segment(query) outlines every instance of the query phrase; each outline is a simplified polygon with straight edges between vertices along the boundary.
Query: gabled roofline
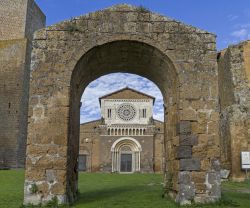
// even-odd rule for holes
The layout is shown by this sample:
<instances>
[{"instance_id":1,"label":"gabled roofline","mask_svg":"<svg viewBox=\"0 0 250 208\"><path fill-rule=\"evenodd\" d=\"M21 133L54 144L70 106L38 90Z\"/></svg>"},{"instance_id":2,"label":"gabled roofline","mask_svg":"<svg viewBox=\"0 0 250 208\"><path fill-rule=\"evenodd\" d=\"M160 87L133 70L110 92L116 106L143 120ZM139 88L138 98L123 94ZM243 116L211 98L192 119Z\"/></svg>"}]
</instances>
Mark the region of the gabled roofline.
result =
<instances>
[{"instance_id":1,"label":"gabled roofline","mask_svg":"<svg viewBox=\"0 0 250 208\"><path fill-rule=\"evenodd\" d=\"M132 91L148 97L152 99L153 99L153 105L155 102L155 97L152 96L142 92L136 90L128 87L125 87L121 89L107 94L99 98L99 102L101 106L101 99L105 99L104 98L116 93L118 93L124 90L131 90Z\"/></svg>"},{"instance_id":2,"label":"gabled roofline","mask_svg":"<svg viewBox=\"0 0 250 208\"><path fill-rule=\"evenodd\" d=\"M76 20L77 20L83 17L87 17L94 13L101 12L112 11L110 12L117 11L121 11L136 12L140 11L140 6L133 5L124 3L125 4L121 3L122 4L116 4L112 6L106 7L105 8L94 11L87 13L74 17L70 20L69 19L67 20L61 21L55 24L46 27L40 30L53 30L54 26L56 28L61 26L68 22L70 22ZM164 14L160 14L154 11L149 10L146 8L144 9L146 9L145 13L150 13L162 19L162 21L166 21L165 22L169 21L178 23L178 24L186 27L189 28L195 32L193 33L199 33L210 34L216 36L215 34L199 28L188 24L189 23L183 23L182 21L174 19L169 17Z\"/></svg>"},{"instance_id":3,"label":"gabled roofline","mask_svg":"<svg viewBox=\"0 0 250 208\"><path fill-rule=\"evenodd\" d=\"M83 125L96 122L101 121L101 117L100 119L97 119L90 121L85 122L80 124L80 126Z\"/></svg>"},{"instance_id":4,"label":"gabled roofline","mask_svg":"<svg viewBox=\"0 0 250 208\"><path fill-rule=\"evenodd\" d=\"M153 120L157 122L163 123L165 122L157 119L152 118L154 119Z\"/></svg>"}]
</instances>

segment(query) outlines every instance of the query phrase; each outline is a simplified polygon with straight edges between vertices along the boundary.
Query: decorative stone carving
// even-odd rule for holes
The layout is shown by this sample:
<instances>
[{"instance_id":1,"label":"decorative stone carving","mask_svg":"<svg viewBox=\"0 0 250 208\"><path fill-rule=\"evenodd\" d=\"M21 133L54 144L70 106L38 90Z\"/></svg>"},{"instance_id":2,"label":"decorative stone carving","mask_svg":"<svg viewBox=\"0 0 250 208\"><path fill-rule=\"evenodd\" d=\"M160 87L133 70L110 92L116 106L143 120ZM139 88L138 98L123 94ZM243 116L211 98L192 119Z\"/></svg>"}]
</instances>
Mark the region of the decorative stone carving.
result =
<instances>
[{"instance_id":1,"label":"decorative stone carving","mask_svg":"<svg viewBox=\"0 0 250 208\"><path fill-rule=\"evenodd\" d=\"M135 119L136 111L135 107L131 104L127 103L123 103L125 104L122 104L118 107L117 114L119 117L121 119L125 121L129 121L133 119L134 117Z\"/></svg>"}]
</instances>

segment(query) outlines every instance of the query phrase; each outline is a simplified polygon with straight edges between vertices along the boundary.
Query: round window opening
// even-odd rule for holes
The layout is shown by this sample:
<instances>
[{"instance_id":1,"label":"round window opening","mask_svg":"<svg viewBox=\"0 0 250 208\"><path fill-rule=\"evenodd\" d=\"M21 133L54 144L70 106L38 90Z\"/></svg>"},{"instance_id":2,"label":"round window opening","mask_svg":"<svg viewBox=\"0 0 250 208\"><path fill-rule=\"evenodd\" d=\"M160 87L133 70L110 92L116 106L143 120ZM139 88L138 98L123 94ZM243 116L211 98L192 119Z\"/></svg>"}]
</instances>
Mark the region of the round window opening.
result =
<instances>
[{"instance_id":1,"label":"round window opening","mask_svg":"<svg viewBox=\"0 0 250 208\"><path fill-rule=\"evenodd\" d=\"M121 104L118 108L117 113L119 118L125 121L129 121L135 118L136 112L135 107L132 105L127 103L125 104Z\"/></svg>"}]
</instances>

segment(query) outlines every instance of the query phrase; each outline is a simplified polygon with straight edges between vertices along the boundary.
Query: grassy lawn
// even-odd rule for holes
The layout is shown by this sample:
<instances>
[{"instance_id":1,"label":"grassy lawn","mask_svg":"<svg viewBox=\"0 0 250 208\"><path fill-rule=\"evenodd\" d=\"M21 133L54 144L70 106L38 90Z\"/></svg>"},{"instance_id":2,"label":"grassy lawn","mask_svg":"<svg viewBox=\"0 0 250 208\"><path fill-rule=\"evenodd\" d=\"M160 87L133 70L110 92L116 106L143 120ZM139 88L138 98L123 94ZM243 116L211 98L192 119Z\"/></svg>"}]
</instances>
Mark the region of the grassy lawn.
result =
<instances>
[{"instance_id":1,"label":"grassy lawn","mask_svg":"<svg viewBox=\"0 0 250 208\"><path fill-rule=\"evenodd\" d=\"M161 198L162 190L162 175L156 174L133 174L129 175L111 174L89 174L81 173L79 181L80 197L78 201L71 208L173 208L178 207L175 203L165 198ZM0 208L18 208L22 204L24 173L23 171L0 171ZM250 194L238 192L238 190L242 188L246 189L250 189L250 183L234 183L231 182L222 184L225 189L224 195L225 203L221 204L200 206L201 205L191 206L194 207L202 207L206 208L213 207L234 207L233 204L237 204L237 207L243 207L247 208L250 207ZM227 204L231 199L234 203Z\"/></svg>"},{"instance_id":2,"label":"grassy lawn","mask_svg":"<svg viewBox=\"0 0 250 208\"><path fill-rule=\"evenodd\" d=\"M223 183L223 188L226 189L232 189L237 190L244 189L242 190L247 189L250 191L250 180L248 180L243 183L235 182L223 182L222 185Z\"/></svg>"}]
</instances>

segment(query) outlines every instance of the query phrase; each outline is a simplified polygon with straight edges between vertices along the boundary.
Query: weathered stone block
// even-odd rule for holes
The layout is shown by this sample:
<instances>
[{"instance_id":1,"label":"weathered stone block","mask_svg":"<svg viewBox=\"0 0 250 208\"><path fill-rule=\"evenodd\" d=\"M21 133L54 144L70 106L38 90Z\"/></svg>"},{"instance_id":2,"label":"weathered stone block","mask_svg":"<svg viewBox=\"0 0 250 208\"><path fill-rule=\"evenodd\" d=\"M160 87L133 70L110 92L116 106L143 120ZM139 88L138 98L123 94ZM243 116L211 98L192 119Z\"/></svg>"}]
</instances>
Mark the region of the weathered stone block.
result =
<instances>
[{"instance_id":1,"label":"weathered stone block","mask_svg":"<svg viewBox=\"0 0 250 208\"><path fill-rule=\"evenodd\" d=\"M213 121L209 122L208 123L208 132L209 134L213 134L218 132L218 123Z\"/></svg>"},{"instance_id":2,"label":"weathered stone block","mask_svg":"<svg viewBox=\"0 0 250 208\"><path fill-rule=\"evenodd\" d=\"M179 138L179 145L184 146L193 146L198 144L198 139L197 135L196 135L190 134L192 135L180 135Z\"/></svg>"},{"instance_id":3,"label":"weathered stone block","mask_svg":"<svg viewBox=\"0 0 250 208\"><path fill-rule=\"evenodd\" d=\"M195 192L199 194L203 194L206 193L206 189L207 191L205 183L195 183Z\"/></svg>"},{"instance_id":4,"label":"weathered stone block","mask_svg":"<svg viewBox=\"0 0 250 208\"><path fill-rule=\"evenodd\" d=\"M205 134L206 132L206 123L204 123L192 122L191 127L192 125L192 132L196 134Z\"/></svg>"},{"instance_id":5,"label":"weathered stone block","mask_svg":"<svg viewBox=\"0 0 250 208\"><path fill-rule=\"evenodd\" d=\"M179 191L180 189L179 193L176 198L176 202L181 203L179 204L184 205L191 204L191 202L193 199L195 195L195 187L193 183L191 183L187 185L185 184L180 184Z\"/></svg>"},{"instance_id":6,"label":"weathered stone block","mask_svg":"<svg viewBox=\"0 0 250 208\"><path fill-rule=\"evenodd\" d=\"M217 159L211 159L211 169L215 171L220 171L220 161Z\"/></svg>"},{"instance_id":7,"label":"weathered stone block","mask_svg":"<svg viewBox=\"0 0 250 208\"><path fill-rule=\"evenodd\" d=\"M174 160L172 163L173 170L175 171L179 171L179 160Z\"/></svg>"},{"instance_id":8,"label":"weathered stone block","mask_svg":"<svg viewBox=\"0 0 250 208\"><path fill-rule=\"evenodd\" d=\"M165 31L165 24L166 26L165 22L155 22L152 26L152 31L157 33L161 33Z\"/></svg>"},{"instance_id":9,"label":"weathered stone block","mask_svg":"<svg viewBox=\"0 0 250 208\"><path fill-rule=\"evenodd\" d=\"M58 194L64 194L65 192L66 186L61 183L56 183L51 187L51 191L52 193L57 195Z\"/></svg>"},{"instance_id":10,"label":"weathered stone block","mask_svg":"<svg viewBox=\"0 0 250 208\"><path fill-rule=\"evenodd\" d=\"M191 105L192 108L197 110L202 109L203 109L206 104L206 102L202 100L192 100Z\"/></svg>"},{"instance_id":11,"label":"weathered stone block","mask_svg":"<svg viewBox=\"0 0 250 208\"><path fill-rule=\"evenodd\" d=\"M220 172L216 171L217 172L208 172L207 175L207 179L206 183L211 184L220 183Z\"/></svg>"},{"instance_id":12,"label":"weathered stone block","mask_svg":"<svg viewBox=\"0 0 250 208\"><path fill-rule=\"evenodd\" d=\"M208 143L208 135L206 134L199 134L198 141L199 144L202 145L207 145Z\"/></svg>"},{"instance_id":13,"label":"weathered stone block","mask_svg":"<svg viewBox=\"0 0 250 208\"><path fill-rule=\"evenodd\" d=\"M191 132L191 122L189 121L180 121L177 125L176 131L177 135L181 135L190 134Z\"/></svg>"},{"instance_id":14,"label":"weathered stone block","mask_svg":"<svg viewBox=\"0 0 250 208\"><path fill-rule=\"evenodd\" d=\"M199 112L198 113L198 117L197 115L198 119L198 122L201 123L207 122L207 112L201 111Z\"/></svg>"},{"instance_id":15,"label":"weathered stone block","mask_svg":"<svg viewBox=\"0 0 250 208\"><path fill-rule=\"evenodd\" d=\"M191 89L186 88L188 87L183 87L181 92L180 93L181 97L188 99L195 99L197 100L201 98L203 93L202 94L201 89L199 86L195 86Z\"/></svg>"},{"instance_id":16,"label":"weathered stone block","mask_svg":"<svg viewBox=\"0 0 250 208\"><path fill-rule=\"evenodd\" d=\"M49 184L48 186L47 182L43 182L42 184L38 184L37 186L38 188L38 192L41 193L47 193L49 189Z\"/></svg>"},{"instance_id":17,"label":"weathered stone block","mask_svg":"<svg viewBox=\"0 0 250 208\"><path fill-rule=\"evenodd\" d=\"M197 113L194 109L188 108L189 109L185 109L180 112L180 119L183 120L192 121L196 121L197 119Z\"/></svg>"},{"instance_id":18,"label":"weathered stone block","mask_svg":"<svg viewBox=\"0 0 250 208\"><path fill-rule=\"evenodd\" d=\"M229 170L224 169L220 170L220 173L221 179L228 179L228 178L230 174L230 170Z\"/></svg>"},{"instance_id":19,"label":"weathered stone block","mask_svg":"<svg viewBox=\"0 0 250 208\"><path fill-rule=\"evenodd\" d=\"M220 198L221 194L221 190L220 185L221 183L220 172L218 171L214 172L208 172L206 178L206 182L207 190L209 190L210 194L208 195L218 198Z\"/></svg>"},{"instance_id":20,"label":"weathered stone block","mask_svg":"<svg viewBox=\"0 0 250 208\"><path fill-rule=\"evenodd\" d=\"M211 147L209 147L207 151L207 156L210 158L214 158L215 157L219 158L220 156L220 150L218 146L217 147L215 146Z\"/></svg>"},{"instance_id":21,"label":"weathered stone block","mask_svg":"<svg viewBox=\"0 0 250 208\"><path fill-rule=\"evenodd\" d=\"M196 145L198 146L194 146L192 149L192 153L193 157L199 158L202 159L202 158L206 158L207 154L207 145Z\"/></svg>"},{"instance_id":22,"label":"weathered stone block","mask_svg":"<svg viewBox=\"0 0 250 208\"><path fill-rule=\"evenodd\" d=\"M192 147L190 146L180 146L176 148L176 158L180 159L183 158L191 158L192 156Z\"/></svg>"},{"instance_id":23,"label":"weathered stone block","mask_svg":"<svg viewBox=\"0 0 250 208\"><path fill-rule=\"evenodd\" d=\"M124 28L125 32L135 33L137 28L137 24L134 22L128 22L124 24Z\"/></svg>"},{"instance_id":24,"label":"weathered stone block","mask_svg":"<svg viewBox=\"0 0 250 208\"><path fill-rule=\"evenodd\" d=\"M213 184L210 190L210 196L215 197L217 199L219 199L221 196L221 187L219 183L215 183L217 184Z\"/></svg>"},{"instance_id":25,"label":"weathered stone block","mask_svg":"<svg viewBox=\"0 0 250 208\"><path fill-rule=\"evenodd\" d=\"M53 167L56 169L66 169L67 165L67 160L63 157L59 157L61 158L55 158L53 162Z\"/></svg>"},{"instance_id":26,"label":"weathered stone block","mask_svg":"<svg viewBox=\"0 0 250 208\"><path fill-rule=\"evenodd\" d=\"M210 168L210 160L208 159L202 159L201 162L201 170L206 171L204 170L209 170Z\"/></svg>"},{"instance_id":27,"label":"weathered stone block","mask_svg":"<svg viewBox=\"0 0 250 208\"><path fill-rule=\"evenodd\" d=\"M56 181L56 174L55 173L56 171L52 169L50 170L46 170L46 181L50 183L54 183L52 182Z\"/></svg>"},{"instance_id":28,"label":"weathered stone block","mask_svg":"<svg viewBox=\"0 0 250 208\"><path fill-rule=\"evenodd\" d=\"M27 180L35 180L39 181L44 180L45 176L45 169L39 168L29 168L29 170L26 170L26 175L25 173L26 179Z\"/></svg>"},{"instance_id":29,"label":"weathered stone block","mask_svg":"<svg viewBox=\"0 0 250 208\"><path fill-rule=\"evenodd\" d=\"M175 146L179 146L180 144L180 138L181 137L177 136L173 138L173 145Z\"/></svg>"},{"instance_id":30,"label":"weathered stone block","mask_svg":"<svg viewBox=\"0 0 250 208\"><path fill-rule=\"evenodd\" d=\"M179 171L178 178L178 183L181 184L190 184L191 182L191 173L188 171L181 171L180 173Z\"/></svg>"},{"instance_id":31,"label":"weathered stone block","mask_svg":"<svg viewBox=\"0 0 250 208\"><path fill-rule=\"evenodd\" d=\"M199 159L180 159L180 170L195 171L196 171L200 170L201 164Z\"/></svg>"},{"instance_id":32,"label":"weathered stone block","mask_svg":"<svg viewBox=\"0 0 250 208\"><path fill-rule=\"evenodd\" d=\"M206 176L206 173L204 172L200 172L194 171L191 173L192 181L196 183L194 184L198 183L203 184L205 183Z\"/></svg>"}]
</instances>

